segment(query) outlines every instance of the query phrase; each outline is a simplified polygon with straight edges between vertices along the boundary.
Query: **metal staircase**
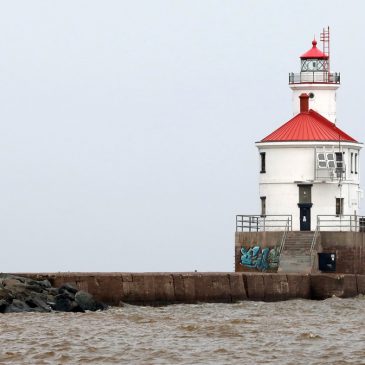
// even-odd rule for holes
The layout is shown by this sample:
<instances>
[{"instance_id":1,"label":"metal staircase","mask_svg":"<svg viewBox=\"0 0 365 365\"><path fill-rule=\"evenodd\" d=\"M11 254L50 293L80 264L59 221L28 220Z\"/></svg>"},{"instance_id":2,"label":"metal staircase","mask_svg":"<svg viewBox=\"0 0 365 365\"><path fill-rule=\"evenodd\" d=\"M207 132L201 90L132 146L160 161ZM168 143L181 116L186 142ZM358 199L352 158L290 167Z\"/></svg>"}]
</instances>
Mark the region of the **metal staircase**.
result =
<instances>
[{"instance_id":1,"label":"metal staircase","mask_svg":"<svg viewBox=\"0 0 365 365\"><path fill-rule=\"evenodd\" d=\"M287 233L280 257L280 261L279 265L278 272L299 273L307 273L311 272L312 266L312 261L311 254L313 246L317 237L316 232L306 231L289 231Z\"/></svg>"}]
</instances>

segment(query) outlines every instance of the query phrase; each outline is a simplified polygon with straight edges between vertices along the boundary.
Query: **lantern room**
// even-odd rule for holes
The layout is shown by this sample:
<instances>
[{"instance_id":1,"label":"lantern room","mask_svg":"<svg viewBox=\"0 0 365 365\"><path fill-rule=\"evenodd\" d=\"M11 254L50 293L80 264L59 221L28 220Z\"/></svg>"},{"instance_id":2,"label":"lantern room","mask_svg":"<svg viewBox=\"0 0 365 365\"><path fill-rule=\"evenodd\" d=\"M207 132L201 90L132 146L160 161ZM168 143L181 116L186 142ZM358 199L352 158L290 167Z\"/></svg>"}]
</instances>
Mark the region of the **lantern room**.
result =
<instances>
[{"instance_id":1,"label":"lantern room","mask_svg":"<svg viewBox=\"0 0 365 365\"><path fill-rule=\"evenodd\" d=\"M321 39L323 46L323 50L321 50L317 47L317 43L316 39L313 39L311 48L306 52L300 56L301 63L300 68L300 73L289 73L289 84L315 83L334 84L340 84L340 73L330 73L330 58L329 54L330 50L329 41L329 28L322 31L320 39Z\"/></svg>"},{"instance_id":2,"label":"lantern room","mask_svg":"<svg viewBox=\"0 0 365 365\"><path fill-rule=\"evenodd\" d=\"M328 57L321 51L317 47L317 41L314 39L312 42L312 48L305 53L301 57L301 72L328 72Z\"/></svg>"}]
</instances>

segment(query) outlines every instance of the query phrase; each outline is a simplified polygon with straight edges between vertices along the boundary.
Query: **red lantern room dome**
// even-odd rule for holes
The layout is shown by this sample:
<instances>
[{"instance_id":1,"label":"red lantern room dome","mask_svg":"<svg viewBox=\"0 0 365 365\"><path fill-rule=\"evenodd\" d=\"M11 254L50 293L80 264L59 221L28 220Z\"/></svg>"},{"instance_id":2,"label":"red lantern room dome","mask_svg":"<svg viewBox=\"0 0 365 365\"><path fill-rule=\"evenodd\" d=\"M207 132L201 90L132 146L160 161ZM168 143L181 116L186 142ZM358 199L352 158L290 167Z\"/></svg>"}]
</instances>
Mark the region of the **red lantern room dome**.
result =
<instances>
[{"instance_id":1,"label":"red lantern room dome","mask_svg":"<svg viewBox=\"0 0 365 365\"><path fill-rule=\"evenodd\" d=\"M304 59L320 59L327 60L328 58L329 57L322 52L322 51L317 48L317 41L314 39L312 42L312 48L299 57L303 60Z\"/></svg>"}]
</instances>

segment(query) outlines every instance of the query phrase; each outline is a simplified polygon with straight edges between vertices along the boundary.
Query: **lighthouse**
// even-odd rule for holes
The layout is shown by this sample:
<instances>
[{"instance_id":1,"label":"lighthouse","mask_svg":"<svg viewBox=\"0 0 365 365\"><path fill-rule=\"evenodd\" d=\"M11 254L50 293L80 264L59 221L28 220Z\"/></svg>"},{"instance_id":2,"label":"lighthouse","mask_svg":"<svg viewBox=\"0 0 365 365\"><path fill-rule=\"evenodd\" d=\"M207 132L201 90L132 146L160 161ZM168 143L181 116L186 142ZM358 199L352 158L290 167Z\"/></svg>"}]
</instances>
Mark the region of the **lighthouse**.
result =
<instances>
[{"instance_id":1,"label":"lighthouse","mask_svg":"<svg viewBox=\"0 0 365 365\"><path fill-rule=\"evenodd\" d=\"M338 218L358 215L361 195L360 182L360 151L362 144L342 130L336 119L336 93L340 85L340 73L330 71L329 28L321 34L323 49L319 50L317 41L313 39L311 48L300 56L300 72L289 74L289 86L292 92L293 117L257 143L259 159L259 188L261 207L261 216L290 216L291 229L295 231L315 231L320 218L324 222L330 216L334 222Z\"/></svg>"},{"instance_id":2,"label":"lighthouse","mask_svg":"<svg viewBox=\"0 0 365 365\"><path fill-rule=\"evenodd\" d=\"M363 144L342 129L344 125L336 119L336 93L340 86L340 73L330 71L330 35L328 27L320 34L321 50L315 38L308 50L300 56L300 67L297 73L289 73L289 86L292 92L293 116L255 144L258 150L259 194L261 210L258 214L236 215L235 248L235 271L257 271L304 273L332 272L358 274L364 274L365 216L359 215L360 203L362 192L360 185L360 151Z\"/></svg>"}]
</instances>

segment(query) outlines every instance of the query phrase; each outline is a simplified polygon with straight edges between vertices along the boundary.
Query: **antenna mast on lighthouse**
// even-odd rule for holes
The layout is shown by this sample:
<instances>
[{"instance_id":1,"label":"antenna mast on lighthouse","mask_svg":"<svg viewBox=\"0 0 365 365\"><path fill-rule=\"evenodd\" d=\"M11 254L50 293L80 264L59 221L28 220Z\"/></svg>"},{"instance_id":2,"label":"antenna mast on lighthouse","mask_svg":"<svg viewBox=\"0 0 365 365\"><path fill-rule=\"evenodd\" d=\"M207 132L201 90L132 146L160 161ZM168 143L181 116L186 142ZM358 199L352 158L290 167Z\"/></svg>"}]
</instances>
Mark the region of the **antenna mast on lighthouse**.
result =
<instances>
[{"instance_id":1,"label":"antenna mast on lighthouse","mask_svg":"<svg viewBox=\"0 0 365 365\"><path fill-rule=\"evenodd\" d=\"M320 36L320 39L322 43L323 49L323 53L328 57L327 64L327 68L328 76L330 73L330 29L328 25L327 29L325 28L323 28L323 30Z\"/></svg>"}]
</instances>

